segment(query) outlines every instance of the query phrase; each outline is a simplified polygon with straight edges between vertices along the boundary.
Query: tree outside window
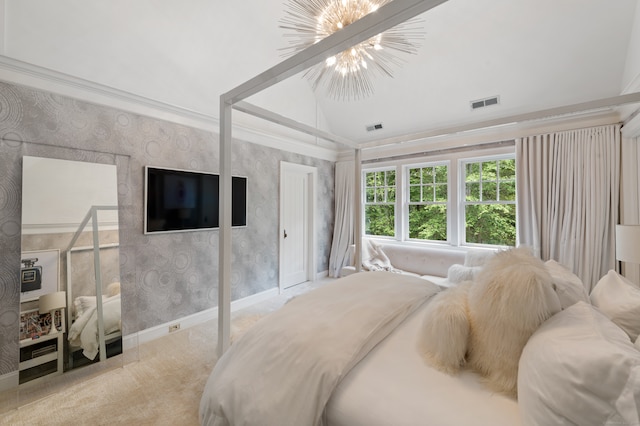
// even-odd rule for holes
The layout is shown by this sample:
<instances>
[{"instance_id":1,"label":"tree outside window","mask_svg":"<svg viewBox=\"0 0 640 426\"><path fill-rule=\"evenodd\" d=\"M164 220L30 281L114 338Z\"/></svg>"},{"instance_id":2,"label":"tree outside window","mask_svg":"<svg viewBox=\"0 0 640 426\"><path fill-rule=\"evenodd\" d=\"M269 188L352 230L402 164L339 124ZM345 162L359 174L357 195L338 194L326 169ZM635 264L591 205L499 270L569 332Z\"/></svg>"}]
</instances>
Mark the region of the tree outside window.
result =
<instances>
[{"instance_id":1,"label":"tree outside window","mask_svg":"<svg viewBox=\"0 0 640 426\"><path fill-rule=\"evenodd\" d=\"M465 214L465 241L469 243L514 246L516 241L515 168L515 158L470 162L464 162L464 172L465 194L463 203Z\"/></svg>"},{"instance_id":2,"label":"tree outside window","mask_svg":"<svg viewBox=\"0 0 640 426\"><path fill-rule=\"evenodd\" d=\"M366 235L395 237L395 212L396 190L396 172L393 168L392 170L382 170L364 173L364 194L365 198L364 207L364 226Z\"/></svg>"},{"instance_id":3,"label":"tree outside window","mask_svg":"<svg viewBox=\"0 0 640 426\"><path fill-rule=\"evenodd\" d=\"M448 192L448 169L446 164L407 168L408 195L407 199L408 229L409 238L413 239L447 241L447 214Z\"/></svg>"}]
</instances>

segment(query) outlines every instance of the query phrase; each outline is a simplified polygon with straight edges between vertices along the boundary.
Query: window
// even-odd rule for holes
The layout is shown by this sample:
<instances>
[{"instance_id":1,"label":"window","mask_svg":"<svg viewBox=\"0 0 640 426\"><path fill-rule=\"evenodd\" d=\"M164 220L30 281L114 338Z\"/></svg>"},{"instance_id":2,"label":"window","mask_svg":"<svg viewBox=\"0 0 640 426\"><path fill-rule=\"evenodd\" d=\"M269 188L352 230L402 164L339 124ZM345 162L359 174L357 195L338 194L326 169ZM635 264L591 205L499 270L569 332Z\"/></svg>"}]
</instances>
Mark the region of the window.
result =
<instances>
[{"instance_id":1,"label":"window","mask_svg":"<svg viewBox=\"0 0 640 426\"><path fill-rule=\"evenodd\" d=\"M367 172L364 175L364 193L365 197L364 208L364 214L365 218L364 222L365 234L375 236L387 236L391 237L395 236L395 212L396 190L396 169Z\"/></svg>"},{"instance_id":2,"label":"window","mask_svg":"<svg viewBox=\"0 0 640 426\"><path fill-rule=\"evenodd\" d=\"M408 215L408 235L410 239L434 240L439 241L447 241L447 213L448 191L448 168L446 164L412 167L407 168L408 193L406 214Z\"/></svg>"},{"instance_id":3,"label":"window","mask_svg":"<svg viewBox=\"0 0 640 426\"><path fill-rule=\"evenodd\" d=\"M485 244L515 246L516 239L515 172L515 158L503 158L480 161L463 161L464 201L463 199L465 225L464 229L465 243Z\"/></svg>"},{"instance_id":4,"label":"window","mask_svg":"<svg viewBox=\"0 0 640 426\"><path fill-rule=\"evenodd\" d=\"M516 246L516 195L515 152L514 144L502 143L498 145L476 149L445 150L416 159L409 156L377 164L363 171L362 178L363 200L363 229L366 236L392 238L418 245L427 243L454 246L475 245Z\"/></svg>"}]
</instances>

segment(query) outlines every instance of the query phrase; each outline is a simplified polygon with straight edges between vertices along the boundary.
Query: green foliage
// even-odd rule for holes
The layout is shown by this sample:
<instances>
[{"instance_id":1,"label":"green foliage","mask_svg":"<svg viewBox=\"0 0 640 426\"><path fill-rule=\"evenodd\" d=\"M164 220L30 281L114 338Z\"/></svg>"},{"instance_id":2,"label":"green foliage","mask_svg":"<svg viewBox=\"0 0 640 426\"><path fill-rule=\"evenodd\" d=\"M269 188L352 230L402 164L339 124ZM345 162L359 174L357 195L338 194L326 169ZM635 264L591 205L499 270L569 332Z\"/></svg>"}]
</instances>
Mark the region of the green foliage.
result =
<instances>
[{"instance_id":1,"label":"green foliage","mask_svg":"<svg viewBox=\"0 0 640 426\"><path fill-rule=\"evenodd\" d=\"M503 159L465 163L466 243L514 246L516 237L515 217L515 159ZM447 241L448 170L446 165L410 168L408 174L408 205L409 238L436 241ZM366 172L365 177L365 233L369 235L394 237L395 233L395 185L396 181L395 170Z\"/></svg>"},{"instance_id":2,"label":"green foliage","mask_svg":"<svg viewBox=\"0 0 640 426\"><path fill-rule=\"evenodd\" d=\"M409 238L431 240L443 241L447 241L447 226L446 205L409 205Z\"/></svg>"},{"instance_id":3,"label":"green foliage","mask_svg":"<svg viewBox=\"0 0 640 426\"><path fill-rule=\"evenodd\" d=\"M466 242L470 243L515 246L516 235L515 220L516 222L515 208L515 204L477 204L477 205L466 205Z\"/></svg>"},{"instance_id":4,"label":"green foliage","mask_svg":"<svg viewBox=\"0 0 640 426\"><path fill-rule=\"evenodd\" d=\"M388 236L392 237L395 236L395 230L394 221L395 217L394 212L394 205L366 205L364 209L365 211L365 234L375 236Z\"/></svg>"}]
</instances>

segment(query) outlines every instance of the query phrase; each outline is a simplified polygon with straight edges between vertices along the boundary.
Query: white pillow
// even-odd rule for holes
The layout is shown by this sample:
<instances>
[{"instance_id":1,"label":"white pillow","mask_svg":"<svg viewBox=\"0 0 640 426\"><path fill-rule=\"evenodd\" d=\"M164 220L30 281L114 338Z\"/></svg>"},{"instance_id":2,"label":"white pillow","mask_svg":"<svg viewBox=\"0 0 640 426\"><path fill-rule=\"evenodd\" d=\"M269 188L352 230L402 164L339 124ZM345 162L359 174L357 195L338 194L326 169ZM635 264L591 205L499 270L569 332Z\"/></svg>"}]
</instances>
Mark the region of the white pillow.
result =
<instances>
[{"instance_id":1,"label":"white pillow","mask_svg":"<svg viewBox=\"0 0 640 426\"><path fill-rule=\"evenodd\" d=\"M495 250L479 249L468 249L465 255L464 266L472 267L481 266L485 264L487 260L493 256L497 252Z\"/></svg>"},{"instance_id":2,"label":"white pillow","mask_svg":"<svg viewBox=\"0 0 640 426\"><path fill-rule=\"evenodd\" d=\"M589 425L637 425L640 420L640 352L632 344L627 335L594 307L584 302L579 302L549 319L530 338L523 351L519 363L518 386L518 402L523 424L532 425L558 425L562 424Z\"/></svg>"},{"instance_id":3,"label":"white pillow","mask_svg":"<svg viewBox=\"0 0 640 426\"><path fill-rule=\"evenodd\" d=\"M389 259L382 249L380 245L371 240L368 240L366 249L367 257L363 256L363 260L362 264L365 269L371 271L379 271L384 270L388 271L393 269L393 268Z\"/></svg>"},{"instance_id":4,"label":"white pillow","mask_svg":"<svg viewBox=\"0 0 640 426\"><path fill-rule=\"evenodd\" d=\"M449 282L454 283L460 283L466 281L473 280L476 274L481 270L482 266L475 266L471 267L458 264L454 264L449 267L448 272L447 278Z\"/></svg>"},{"instance_id":5,"label":"white pillow","mask_svg":"<svg viewBox=\"0 0 640 426\"><path fill-rule=\"evenodd\" d=\"M552 278L553 282L556 286L556 291L560 300L563 309L565 309L579 301L590 303L589 296L585 287L579 277L563 265L554 260L548 260L545 264L545 266Z\"/></svg>"},{"instance_id":6,"label":"white pillow","mask_svg":"<svg viewBox=\"0 0 640 426\"><path fill-rule=\"evenodd\" d=\"M74 306L76 314L76 318L81 316L88 310L96 306L96 296L79 296L74 299Z\"/></svg>"},{"instance_id":7,"label":"white pillow","mask_svg":"<svg viewBox=\"0 0 640 426\"><path fill-rule=\"evenodd\" d=\"M632 341L636 340L640 334L640 289L633 284L630 280L620 275L615 270L610 270L597 284L591 292L590 298L593 305L597 307L612 321L624 330L628 334Z\"/></svg>"}]
</instances>

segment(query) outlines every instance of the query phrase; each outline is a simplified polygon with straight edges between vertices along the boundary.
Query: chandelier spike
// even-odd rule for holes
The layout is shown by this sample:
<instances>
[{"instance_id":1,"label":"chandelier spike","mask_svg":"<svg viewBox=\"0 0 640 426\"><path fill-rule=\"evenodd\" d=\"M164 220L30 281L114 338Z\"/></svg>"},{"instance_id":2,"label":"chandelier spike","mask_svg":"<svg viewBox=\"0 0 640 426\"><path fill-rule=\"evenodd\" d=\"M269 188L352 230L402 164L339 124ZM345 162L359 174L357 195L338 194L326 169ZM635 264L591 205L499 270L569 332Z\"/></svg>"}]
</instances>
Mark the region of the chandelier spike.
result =
<instances>
[{"instance_id":1,"label":"chandelier spike","mask_svg":"<svg viewBox=\"0 0 640 426\"><path fill-rule=\"evenodd\" d=\"M314 91L323 86L329 96L337 100L357 100L373 95L373 76L377 74L392 77L392 69L403 62L396 54L416 54L424 33L421 27L422 20L414 18L360 43L307 70L303 75L311 81ZM288 56L299 52L358 20L393 0L288 0L280 27L291 32L284 35L292 39L287 47L280 49Z\"/></svg>"}]
</instances>

